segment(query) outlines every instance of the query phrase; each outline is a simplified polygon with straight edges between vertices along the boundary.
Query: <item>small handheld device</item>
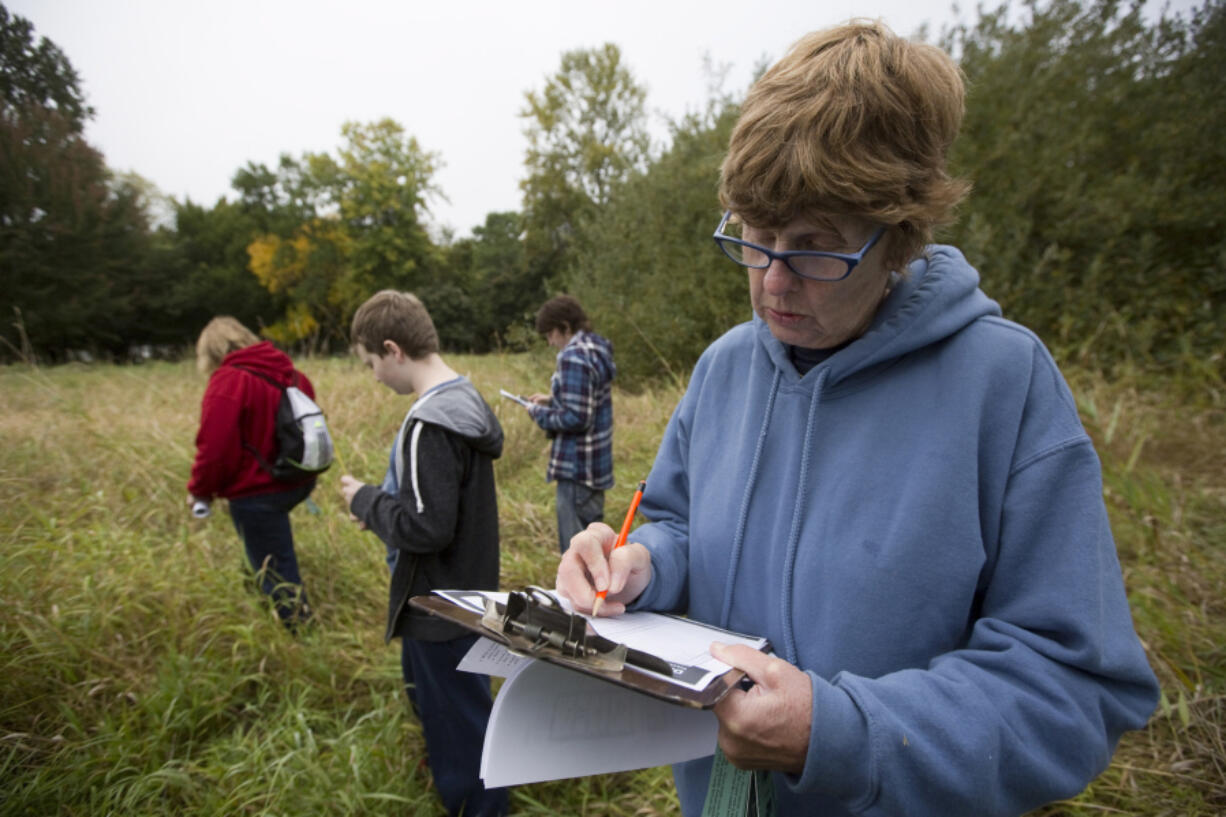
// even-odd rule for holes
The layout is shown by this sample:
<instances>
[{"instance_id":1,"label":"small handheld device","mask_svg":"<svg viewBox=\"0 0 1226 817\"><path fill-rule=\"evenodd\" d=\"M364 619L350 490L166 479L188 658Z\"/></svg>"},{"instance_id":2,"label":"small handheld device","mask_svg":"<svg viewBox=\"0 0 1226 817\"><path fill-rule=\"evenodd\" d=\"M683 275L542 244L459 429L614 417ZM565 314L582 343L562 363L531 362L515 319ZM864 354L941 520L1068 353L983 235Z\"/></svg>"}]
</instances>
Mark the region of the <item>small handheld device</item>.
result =
<instances>
[{"instance_id":1,"label":"small handheld device","mask_svg":"<svg viewBox=\"0 0 1226 817\"><path fill-rule=\"evenodd\" d=\"M199 499L192 503L191 510L193 517L200 519L207 518L211 513L211 508L210 503L204 500Z\"/></svg>"},{"instance_id":2,"label":"small handheld device","mask_svg":"<svg viewBox=\"0 0 1226 817\"><path fill-rule=\"evenodd\" d=\"M530 408L533 406L532 402L521 396L510 392L504 389L500 389L500 393L502 397L509 399L519 404L525 408Z\"/></svg>"}]
</instances>

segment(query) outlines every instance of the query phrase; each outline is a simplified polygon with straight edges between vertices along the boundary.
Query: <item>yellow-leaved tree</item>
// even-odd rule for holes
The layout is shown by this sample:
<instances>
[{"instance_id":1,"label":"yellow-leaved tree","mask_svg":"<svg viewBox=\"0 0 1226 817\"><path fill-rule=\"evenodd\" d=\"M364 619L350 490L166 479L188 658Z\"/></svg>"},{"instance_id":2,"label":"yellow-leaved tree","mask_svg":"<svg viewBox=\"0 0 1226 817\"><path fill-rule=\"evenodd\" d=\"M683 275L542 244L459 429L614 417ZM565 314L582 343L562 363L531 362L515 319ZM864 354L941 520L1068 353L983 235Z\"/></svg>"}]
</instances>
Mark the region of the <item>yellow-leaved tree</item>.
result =
<instances>
[{"instance_id":1,"label":"yellow-leaved tree","mask_svg":"<svg viewBox=\"0 0 1226 817\"><path fill-rule=\"evenodd\" d=\"M328 336L343 332L346 316L347 301L343 294L350 289L344 280L351 268L347 261L350 239L336 218L317 218L299 226L290 238L284 239L274 234L258 236L247 248L251 271L270 293L285 295L289 301L285 317L263 329L263 334L283 345L304 344L313 350L326 342Z\"/></svg>"},{"instance_id":2,"label":"yellow-leaved tree","mask_svg":"<svg viewBox=\"0 0 1226 817\"><path fill-rule=\"evenodd\" d=\"M276 172L254 165L243 172L244 198L268 212L270 229L247 245L250 270L265 289L288 300L284 318L266 328L264 334L286 345L304 343L310 347L346 342L348 318L360 303L380 288L419 289L428 285L430 271L438 266L435 249L421 220L429 197L438 193L431 182L439 161L393 120L385 119L371 124L346 123L341 130L346 143L333 155L326 153L306 154L300 159L283 156Z\"/></svg>"}]
</instances>

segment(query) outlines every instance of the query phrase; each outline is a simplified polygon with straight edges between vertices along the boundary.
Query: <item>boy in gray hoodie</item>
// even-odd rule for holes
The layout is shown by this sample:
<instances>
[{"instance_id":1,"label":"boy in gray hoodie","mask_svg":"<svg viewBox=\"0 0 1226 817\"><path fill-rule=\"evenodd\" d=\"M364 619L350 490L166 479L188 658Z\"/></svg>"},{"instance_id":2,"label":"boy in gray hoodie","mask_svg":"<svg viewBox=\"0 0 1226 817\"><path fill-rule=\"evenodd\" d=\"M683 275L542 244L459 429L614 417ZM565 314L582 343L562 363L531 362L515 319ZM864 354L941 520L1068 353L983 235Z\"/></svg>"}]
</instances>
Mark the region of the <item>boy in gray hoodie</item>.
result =
<instances>
[{"instance_id":1,"label":"boy in gray hoodie","mask_svg":"<svg viewBox=\"0 0 1226 817\"><path fill-rule=\"evenodd\" d=\"M452 815L504 815L508 808L507 789L485 789L478 774L486 725L492 704L488 677L456 670L456 666L477 638L463 628L409 607L408 598L442 588L497 590L499 577L499 533L493 462L502 452L503 434L498 420L471 382L451 369L440 356L437 333L425 306L411 293L384 290L371 297L354 315L350 336L355 351L379 382L401 395L418 395L397 435L385 490L344 474L340 483L352 518L396 551L390 584L386 640L400 637L406 691L422 724L432 775L446 810Z\"/></svg>"}]
</instances>

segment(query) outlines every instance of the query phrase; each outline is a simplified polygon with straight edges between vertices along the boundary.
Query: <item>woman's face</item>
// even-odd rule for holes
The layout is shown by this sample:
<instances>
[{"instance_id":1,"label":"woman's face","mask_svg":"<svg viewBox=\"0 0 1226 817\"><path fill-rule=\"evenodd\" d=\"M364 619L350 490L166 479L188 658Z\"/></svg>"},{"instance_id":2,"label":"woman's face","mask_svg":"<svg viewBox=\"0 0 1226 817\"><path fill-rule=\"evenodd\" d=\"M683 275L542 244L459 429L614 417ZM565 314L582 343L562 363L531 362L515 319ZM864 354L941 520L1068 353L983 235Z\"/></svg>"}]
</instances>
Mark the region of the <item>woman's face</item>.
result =
<instances>
[{"instance_id":1,"label":"woman's face","mask_svg":"<svg viewBox=\"0 0 1226 817\"><path fill-rule=\"evenodd\" d=\"M785 263L777 259L764 269L747 269L752 308L767 324L775 338L783 343L805 348L824 349L837 347L857 337L866 330L885 295L890 272L882 263L885 242L881 241L868 252L847 278L835 282L810 280L792 273ZM780 251L791 250L817 250L850 253L857 253L873 233L874 225L860 219L840 216L800 217L781 227L765 228L744 225L742 236L747 241Z\"/></svg>"}]
</instances>

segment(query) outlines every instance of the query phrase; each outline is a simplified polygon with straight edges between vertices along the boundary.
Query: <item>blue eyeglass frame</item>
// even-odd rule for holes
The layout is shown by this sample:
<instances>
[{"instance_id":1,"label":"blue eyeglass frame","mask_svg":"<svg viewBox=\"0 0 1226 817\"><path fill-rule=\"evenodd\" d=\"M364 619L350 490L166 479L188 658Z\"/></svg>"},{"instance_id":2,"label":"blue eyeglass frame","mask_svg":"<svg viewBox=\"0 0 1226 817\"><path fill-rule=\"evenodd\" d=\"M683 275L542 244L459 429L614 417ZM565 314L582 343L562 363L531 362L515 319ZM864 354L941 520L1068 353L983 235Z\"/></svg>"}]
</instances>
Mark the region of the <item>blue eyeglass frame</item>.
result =
<instances>
[{"instance_id":1,"label":"blue eyeglass frame","mask_svg":"<svg viewBox=\"0 0 1226 817\"><path fill-rule=\"evenodd\" d=\"M776 259L784 261L789 271L798 276L810 280L834 282L846 279L880 239L886 230L886 225L879 226L859 251L853 254L802 250L777 252L766 247L724 234L723 230L732 215L732 210L726 210L712 237L724 254L740 266L756 269L765 269ZM842 276L835 278L817 277L800 272L792 266L790 259L796 257L822 257L842 260L846 265L846 270ZM734 257L724 246L725 242L747 247L762 253L767 257L766 264L748 264Z\"/></svg>"}]
</instances>

